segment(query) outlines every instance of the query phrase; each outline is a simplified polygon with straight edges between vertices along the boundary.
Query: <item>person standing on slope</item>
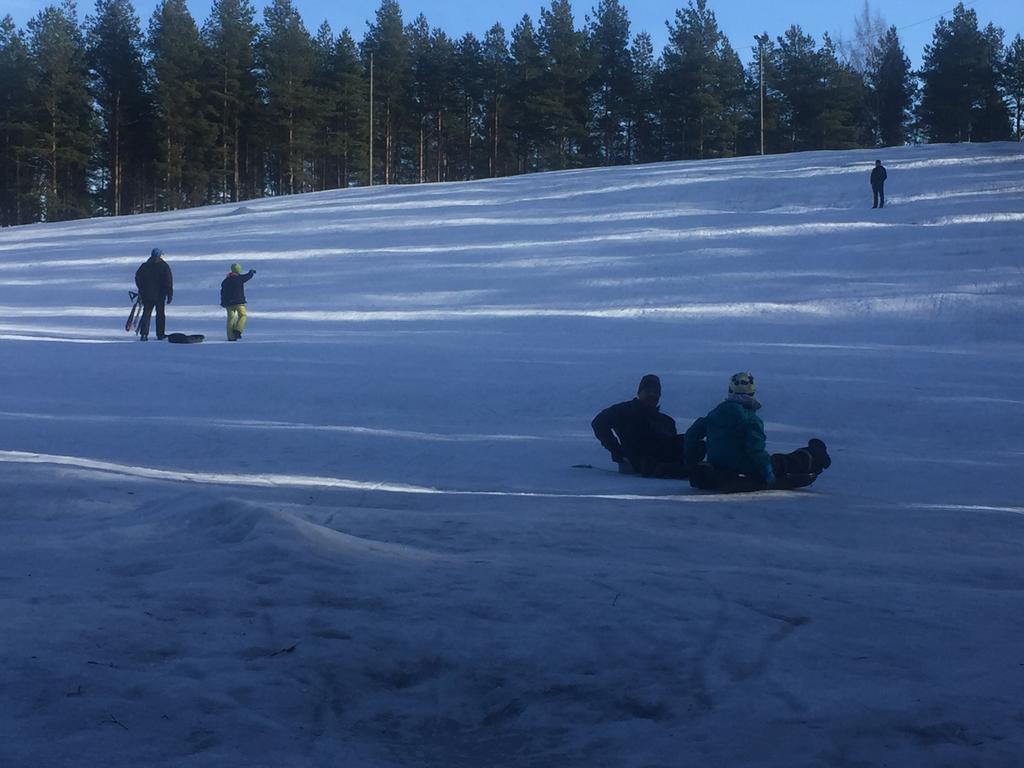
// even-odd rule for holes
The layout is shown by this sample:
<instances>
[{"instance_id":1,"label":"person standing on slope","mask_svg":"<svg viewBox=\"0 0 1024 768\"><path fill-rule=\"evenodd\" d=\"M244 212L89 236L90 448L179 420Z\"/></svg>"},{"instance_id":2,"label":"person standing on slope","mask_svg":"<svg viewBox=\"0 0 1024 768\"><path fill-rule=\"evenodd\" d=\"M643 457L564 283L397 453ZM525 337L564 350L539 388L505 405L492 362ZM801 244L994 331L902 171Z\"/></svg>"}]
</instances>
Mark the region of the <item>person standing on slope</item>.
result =
<instances>
[{"instance_id":1,"label":"person standing on slope","mask_svg":"<svg viewBox=\"0 0 1024 768\"><path fill-rule=\"evenodd\" d=\"M149 259L140 266L135 275L135 281L142 306L142 312L139 324L139 337L142 342L148 340L151 315L156 309L156 336L159 341L166 338L165 315L165 304L171 304L173 296L173 277L170 267L163 259L163 251L159 248L153 248Z\"/></svg>"},{"instance_id":2,"label":"person standing on slope","mask_svg":"<svg viewBox=\"0 0 1024 768\"><path fill-rule=\"evenodd\" d=\"M880 160L876 160L870 176L870 180L873 196L873 204L872 208L880 208L884 207L885 200L884 189L884 183L887 177L887 172Z\"/></svg>"},{"instance_id":3,"label":"person standing on slope","mask_svg":"<svg viewBox=\"0 0 1024 768\"><path fill-rule=\"evenodd\" d=\"M832 464L823 441L815 438L809 441L808 446L788 454L768 454L765 448L766 440L763 421L757 413L762 404L755 398L756 387L753 375L748 372L740 372L730 378L727 398L704 417L698 418L685 432L686 454L694 457L706 454L707 459L702 471L691 469L691 486L712 489L725 485L749 485L748 490L800 487L812 483L819 473Z\"/></svg>"},{"instance_id":4,"label":"person standing on slope","mask_svg":"<svg viewBox=\"0 0 1024 768\"><path fill-rule=\"evenodd\" d=\"M257 273L251 268L246 274L242 275L242 268L240 264L234 263L221 285L221 306L227 310L227 341L240 341L247 319L244 285Z\"/></svg>"},{"instance_id":5,"label":"person standing on slope","mask_svg":"<svg viewBox=\"0 0 1024 768\"><path fill-rule=\"evenodd\" d=\"M613 461L619 464L620 472L629 474L638 473L646 477L685 478L687 469L684 461L683 436L678 434L674 418L660 412L658 406L661 395L661 381L655 374L642 376L635 399L606 407L592 421L593 432L604 448L610 452Z\"/></svg>"}]
</instances>

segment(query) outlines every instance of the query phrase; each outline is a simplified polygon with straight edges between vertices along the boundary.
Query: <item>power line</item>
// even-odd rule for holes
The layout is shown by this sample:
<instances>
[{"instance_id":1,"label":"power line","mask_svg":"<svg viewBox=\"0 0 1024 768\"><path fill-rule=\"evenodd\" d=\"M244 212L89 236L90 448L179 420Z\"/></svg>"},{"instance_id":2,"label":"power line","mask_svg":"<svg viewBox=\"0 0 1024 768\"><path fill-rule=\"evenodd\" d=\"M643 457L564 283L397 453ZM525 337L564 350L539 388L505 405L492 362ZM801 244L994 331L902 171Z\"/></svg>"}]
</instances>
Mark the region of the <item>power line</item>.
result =
<instances>
[{"instance_id":1,"label":"power line","mask_svg":"<svg viewBox=\"0 0 1024 768\"><path fill-rule=\"evenodd\" d=\"M909 24L897 28L897 31L901 31L907 29L942 18L955 11L955 8L950 10L928 18ZM973 6L977 0L966 0L968 1L962 3L965 7Z\"/></svg>"}]
</instances>

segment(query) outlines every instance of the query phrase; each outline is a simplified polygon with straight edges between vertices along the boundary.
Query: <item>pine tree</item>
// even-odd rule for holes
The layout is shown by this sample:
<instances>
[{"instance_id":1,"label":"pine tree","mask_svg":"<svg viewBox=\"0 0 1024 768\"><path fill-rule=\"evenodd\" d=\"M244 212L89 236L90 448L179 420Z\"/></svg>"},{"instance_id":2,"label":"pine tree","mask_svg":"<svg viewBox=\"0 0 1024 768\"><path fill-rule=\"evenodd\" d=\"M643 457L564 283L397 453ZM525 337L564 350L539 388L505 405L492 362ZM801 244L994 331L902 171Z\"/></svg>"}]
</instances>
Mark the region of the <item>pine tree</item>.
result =
<instances>
[{"instance_id":1,"label":"pine tree","mask_svg":"<svg viewBox=\"0 0 1024 768\"><path fill-rule=\"evenodd\" d=\"M561 169L580 165L588 136L589 100L587 84L590 79L591 62L586 53L586 38L584 32L576 29L569 0L552 0L550 9L541 9L541 18L537 36L546 71L540 85L540 96L543 106L542 118L546 131L547 167Z\"/></svg>"},{"instance_id":2,"label":"pine tree","mask_svg":"<svg viewBox=\"0 0 1024 768\"><path fill-rule=\"evenodd\" d=\"M448 153L452 176L447 178L468 179L489 175L488 171L485 117L485 70L483 45L473 33L467 33L456 43L453 74L454 96L452 105L451 136L458 137L457 143L453 137L452 144L459 147Z\"/></svg>"},{"instance_id":3,"label":"pine tree","mask_svg":"<svg viewBox=\"0 0 1024 768\"><path fill-rule=\"evenodd\" d=\"M146 72L142 58L142 38L139 20L129 0L96 0L96 14L86 19L87 60L90 66L92 91L100 119L101 138L99 155L102 172L98 177L97 193L101 209L114 215L143 210L145 192L151 187L154 152L152 116Z\"/></svg>"},{"instance_id":4,"label":"pine tree","mask_svg":"<svg viewBox=\"0 0 1024 768\"><path fill-rule=\"evenodd\" d=\"M429 25L425 16L421 13L406 27L405 34L409 44L410 72L410 92L412 107L416 117L417 173L417 180L420 184L426 180L425 155L426 132L430 121L429 108L429 92L433 84L431 80L431 39Z\"/></svg>"},{"instance_id":5,"label":"pine tree","mask_svg":"<svg viewBox=\"0 0 1024 768\"><path fill-rule=\"evenodd\" d=\"M401 10L396 0L383 0L361 44L364 65L369 69L371 54L374 62L373 94L374 124L372 131L374 145L381 145L382 151L372 153L382 163L384 184L400 180L402 164L402 131L408 106L409 48L403 24Z\"/></svg>"},{"instance_id":6,"label":"pine tree","mask_svg":"<svg viewBox=\"0 0 1024 768\"><path fill-rule=\"evenodd\" d=\"M94 145L94 120L88 86L89 78L84 52L85 47L77 22L77 11L73 0L63 0L60 6L49 6L28 22L29 44L41 109L36 124L37 151L42 181L43 217L47 222L82 217L90 214L89 183L90 160Z\"/></svg>"},{"instance_id":7,"label":"pine tree","mask_svg":"<svg viewBox=\"0 0 1024 768\"><path fill-rule=\"evenodd\" d=\"M313 42L292 0L274 0L264 11L264 25L257 44L257 54L266 109L266 128L269 141L266 155L269 165L272 188L279 194L292 194L310 190L310 175L306 161L312 154L317 104L313 82L315 62Z\"/></svg>"},{"instance_id":8,"label":"pine tree","mask_svg":"<svg viewBox=\"0 0 1024 768\"><path fill-rule=\"evenodd\" d=\"M1003 90L1006 99L1011 106L1014 120L1014 137L1018 142L1024 140L1022 133L1022 122L1024 122L1024 40L1019 33L1007 48L1004 55L1003 66Z\"/></svg>"},{"instance_id":9,"label":"pine tree","mask_svg":"<svg viewBox=\"0 0 1024 768\"><path fill-rule=\"evenodd\" d=\"M348 186L350 176L367 168L365 160L368 147L367 118L368 91L363 68L359 60L357 46L348 29L344 29L337 42L335 50L335 69L338 88L335 109L339 155L342 165L341 186Z\"/></svg>"},{"instance_id":10,"label":"pine tree","mask_svg":"<svg viewBox=\"0 0 1024 768\"><path fill-rule=\"evenodd\" d=\"M509 125L514 146L515 160L513 174L540 170L539 153L544 131L542 122L545 106L542 100L541 91L542 84L546 77L544 62L535 30L529 15L524 15L512 32L510 49L511 55L511 68L509 90L510 104Z\"/></svg>"},{"instance_id":11,"label":"pine tree","mask_svg":"<svg viewBox=\"0 0 1024 768\"><path fill-rule=\"evenodd\" d=\"M652 162L663 158L664 154L659 139L658 112L656 92L656 85L661 76L658 64L655 60L652 40L648 33L642 32L635 35L630 51L633 68L632 79L634 89L629 104L630 115L627 154L628 162L639 163Z\"/></svg>"},{"instance_id":12,"label":"pine tree","mask_svg":"<svg viewBox=\"0 0 1024 768\"><path fill-rule=\"evenodd\" d=\"M990 25L983 32L979 30L975 10L967 10L961 2L955 7L952 20L940 19L934 31L932 43L925 48L921 73L922 93L918 114L925 133L932 142L987 141L1007 139L1010 133L1009 115L998 91L998 64L1002 48L1002 31Z\"/></svg>"},{"instance_id":13,"label":"pine tree","mask_svg":"<svg viewBox=\"0 0 1024 768\"><path fill-rule=\"evenodd\" d=\"M320 114L318 132L320 139L318 151L323 166L320 172L321 188L346 188L357 178L365 176L366 167L365 160L367 141L367 87L356 44L347 28L335 39L325 21L316 37L317 69L315 80L319 93Z\"/></svg>"},{"instance_id":14,"label":"pine tree","mask_svg":"<svg viewBox=\"0 0 1024 768\"><path fill-rule=\"evenodd\" d=\"M818 52L819 86L822 100L814 130L814 149L848 149L862 146L869 134L869 118L863 78L849 65L839 61L831 37L825 34L822 47Z\"/></svg>"},{"instance_id":15,"label":"pine tree","mask_svg":"<svg viewBox=\"0 0 1024 768\"><path fill-rule=\"evenodd\" d=\"M504 29L501 24L495 24L487 32L482 46L483 72L482 76L487 150L487 175L492 178L509 172L507 139L508 133L507 124L510 111L509 93L512 63Z\"/></svg>"},{"instance_id":16,"label":"pine tree","mask_svg":"<svg viewBox=\"0 0 1024 768\"><path fill-rule=\"evenodd\" d=\"M734 154L742 95L742 64L718 27L714 13L707 8L706 0L690 0L687 8L677 10L674 24L669 25L669 42L663 54L664 64L661 89L664 106L664 130L672 157L701 158Z\"/></svg>"},{"instance_id":17,"label":"pine tree","mask_svg":"<svg viewBox=\"0 0 1024 768\"><path fill-rule=\"evenodd\" d=\"M157 173L161 189L160 202L164 210L198 205L205 201L210 181L208 165L214 161L215 128L210 119L211 104L206 94L207 81L203 69L206 56L197 26L187 7L185 0L162 0L150 20L147 45L150 53L153 76L153 102L156 115Z\"/></svg>"},{"instance_id":18,"label":"pine tree","mask_svg":"<svg viewBox=\"0 0 1024 768\"><path fill-rule=\"evenodd\" d=\"M629 45L630 24L627 11L618 0L600 0L588 29L588 44L594 64L594 68L588 88L593 95L590 107L593 115L594 145L597 149L596 161L603 165L613 165L629 161L629 141L631 117L636 90L634 80L634 66Z\"/></svg>"},{"instance_id":19,"label":"pine tree","mask_svg":"<svg viewBox=\"0 0 1024 768\"><path fill-rule=\"evenodd\" d=\"M32 147L36 142L33 121L34 113L38 106L35 99L37 91L28 46L21 32L17 30L11 17L6 15L0 22L0 227L37 221L41 214L40 199L35 190Z\"/></svg>"},{"instance_id":20,"label":"pine tree","mask_svg":"<svg viewBox=\"0 0 1024 768\"><path fill-rule=\"evenodd\" d=\"M821 86L822 78L819 58L814 39L794 24L777 41L778 47L774 49L770 81L779 98L779 125L783 148L788 151L805 151L819 148L816 128L824 105Z\"/></svg>"},{"instance_id":21,"label":"pine tree","mask_svg":"<svg viewBox=\"0 0 1024 768\"><path fill-rule=\"evenodd\" d=\"M881 146L898 146L906 143L907 129L915 88L910 62L904 52L895 27L890 27L881 37L869 53L865 75L868 89L874 144Z\"/></svg>"},{"instance_id":22,"label":"pine tree","mask_svg":"<svg viewBox=\"0 0 1024 768\"><path fill-rule=\"evenodd\" d=\"M252 138L257 129L255 123L258 107L258 98L255 74L255 43L257 32L251 0L214 0L210 16L204 26L203 35L210 58L211 94L213 99L214 123L218 132L217 145L219 160L214 174L216 197L219 201L233 201L256 194L256 171L252 166L256 152Z\"/></svg>"},{"instance_id":23,"label":"pine tree","mask_svg":"<svg viewBox=\"0 0 1024 768\"><path fill-rule=\"evenodd\" d=\"M309 178L312 191L320 191L337 186L332 180L334 173L331 136L333 131L332 118L333 63L336 40L329 23L325 18L320 25L312 40L313 68L310 82L313 110L311 131L312 135L310 145Z\"/></svg>"}]
</instances>

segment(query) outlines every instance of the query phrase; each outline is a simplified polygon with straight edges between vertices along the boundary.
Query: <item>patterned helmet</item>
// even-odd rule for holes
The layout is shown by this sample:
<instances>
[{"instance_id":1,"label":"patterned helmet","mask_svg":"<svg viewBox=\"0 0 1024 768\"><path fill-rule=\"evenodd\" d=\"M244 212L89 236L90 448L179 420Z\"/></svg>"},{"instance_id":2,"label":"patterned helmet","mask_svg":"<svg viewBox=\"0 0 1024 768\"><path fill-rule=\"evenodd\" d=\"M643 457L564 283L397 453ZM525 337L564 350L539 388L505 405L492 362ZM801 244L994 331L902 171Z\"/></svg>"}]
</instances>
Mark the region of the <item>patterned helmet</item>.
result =
<instances>
[{"instance_id":1,"label":"patterned helmet","mask_svg":"<svg viewBox=\"0 0 1024 768\"><path fill-rule=\"evenodd\" d=\"M731 377L728 390L730 394L754 395L756 391L756 387L754 378L752 374L748 372L741 372L735 374Z\"/></svg>"},{"instance_id":2,"label":"patterned helmet","mask_svg":"<svg viewBox=\"0 0 1024 768\"><path fill-rule=\"evenodd\" d=\"M237 274L241 274L242 270L242 266L238 263L233 263L230 268L231 272Z\"/></svg>"}]
</instances>

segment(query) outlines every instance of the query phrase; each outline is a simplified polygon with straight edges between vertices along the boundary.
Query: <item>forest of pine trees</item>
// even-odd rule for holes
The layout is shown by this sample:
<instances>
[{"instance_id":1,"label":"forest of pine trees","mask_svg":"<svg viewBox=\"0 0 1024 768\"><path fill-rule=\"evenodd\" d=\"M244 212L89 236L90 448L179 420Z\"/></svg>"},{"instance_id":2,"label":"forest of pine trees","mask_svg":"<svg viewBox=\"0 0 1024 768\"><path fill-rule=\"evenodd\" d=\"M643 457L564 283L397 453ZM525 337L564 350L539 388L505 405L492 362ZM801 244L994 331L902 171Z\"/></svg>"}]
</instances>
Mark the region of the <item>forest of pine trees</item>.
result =
<instances>
[{"instance_id":1,"label":"forest of pine trees","mask_svg":"<svg viewBox=\"0 0 1024 768\"><path fill-rule=\"evenodd\" d=\"M1021 140L1024 111L1024 41L1019 34L1006 45L1003 31L991 24L979 29L976 13L962 4L937 24L919 72L913 71L895 28L872 24L866 13L853 48L812 36L796 25L747 48L748 66L721 30L707 0L691 0L667 21L668 41L659 55L646 32L631 33L628 9L618 0L601 0L580 23L567 0L552 0L536 20L526 15L509 31L497 23L480 38L469 32L455 39L422 16L406 22L397 0L383 0L359 42L347 28L336 35L326 21L312 34L291 0L273 0L258 21L251 0L214 0L209 18L200 27L182 0L161 0L144 30L130 0L97 0L94 13L80 21L74 0L60 0L17 29L9 15L0 21L0 226L162 210L358 185L463 180L566 168L747 155L761 151L760 72L764 71L764 146L767 153L900 145L909 142Z\"/></svg>"}]
</instances>

